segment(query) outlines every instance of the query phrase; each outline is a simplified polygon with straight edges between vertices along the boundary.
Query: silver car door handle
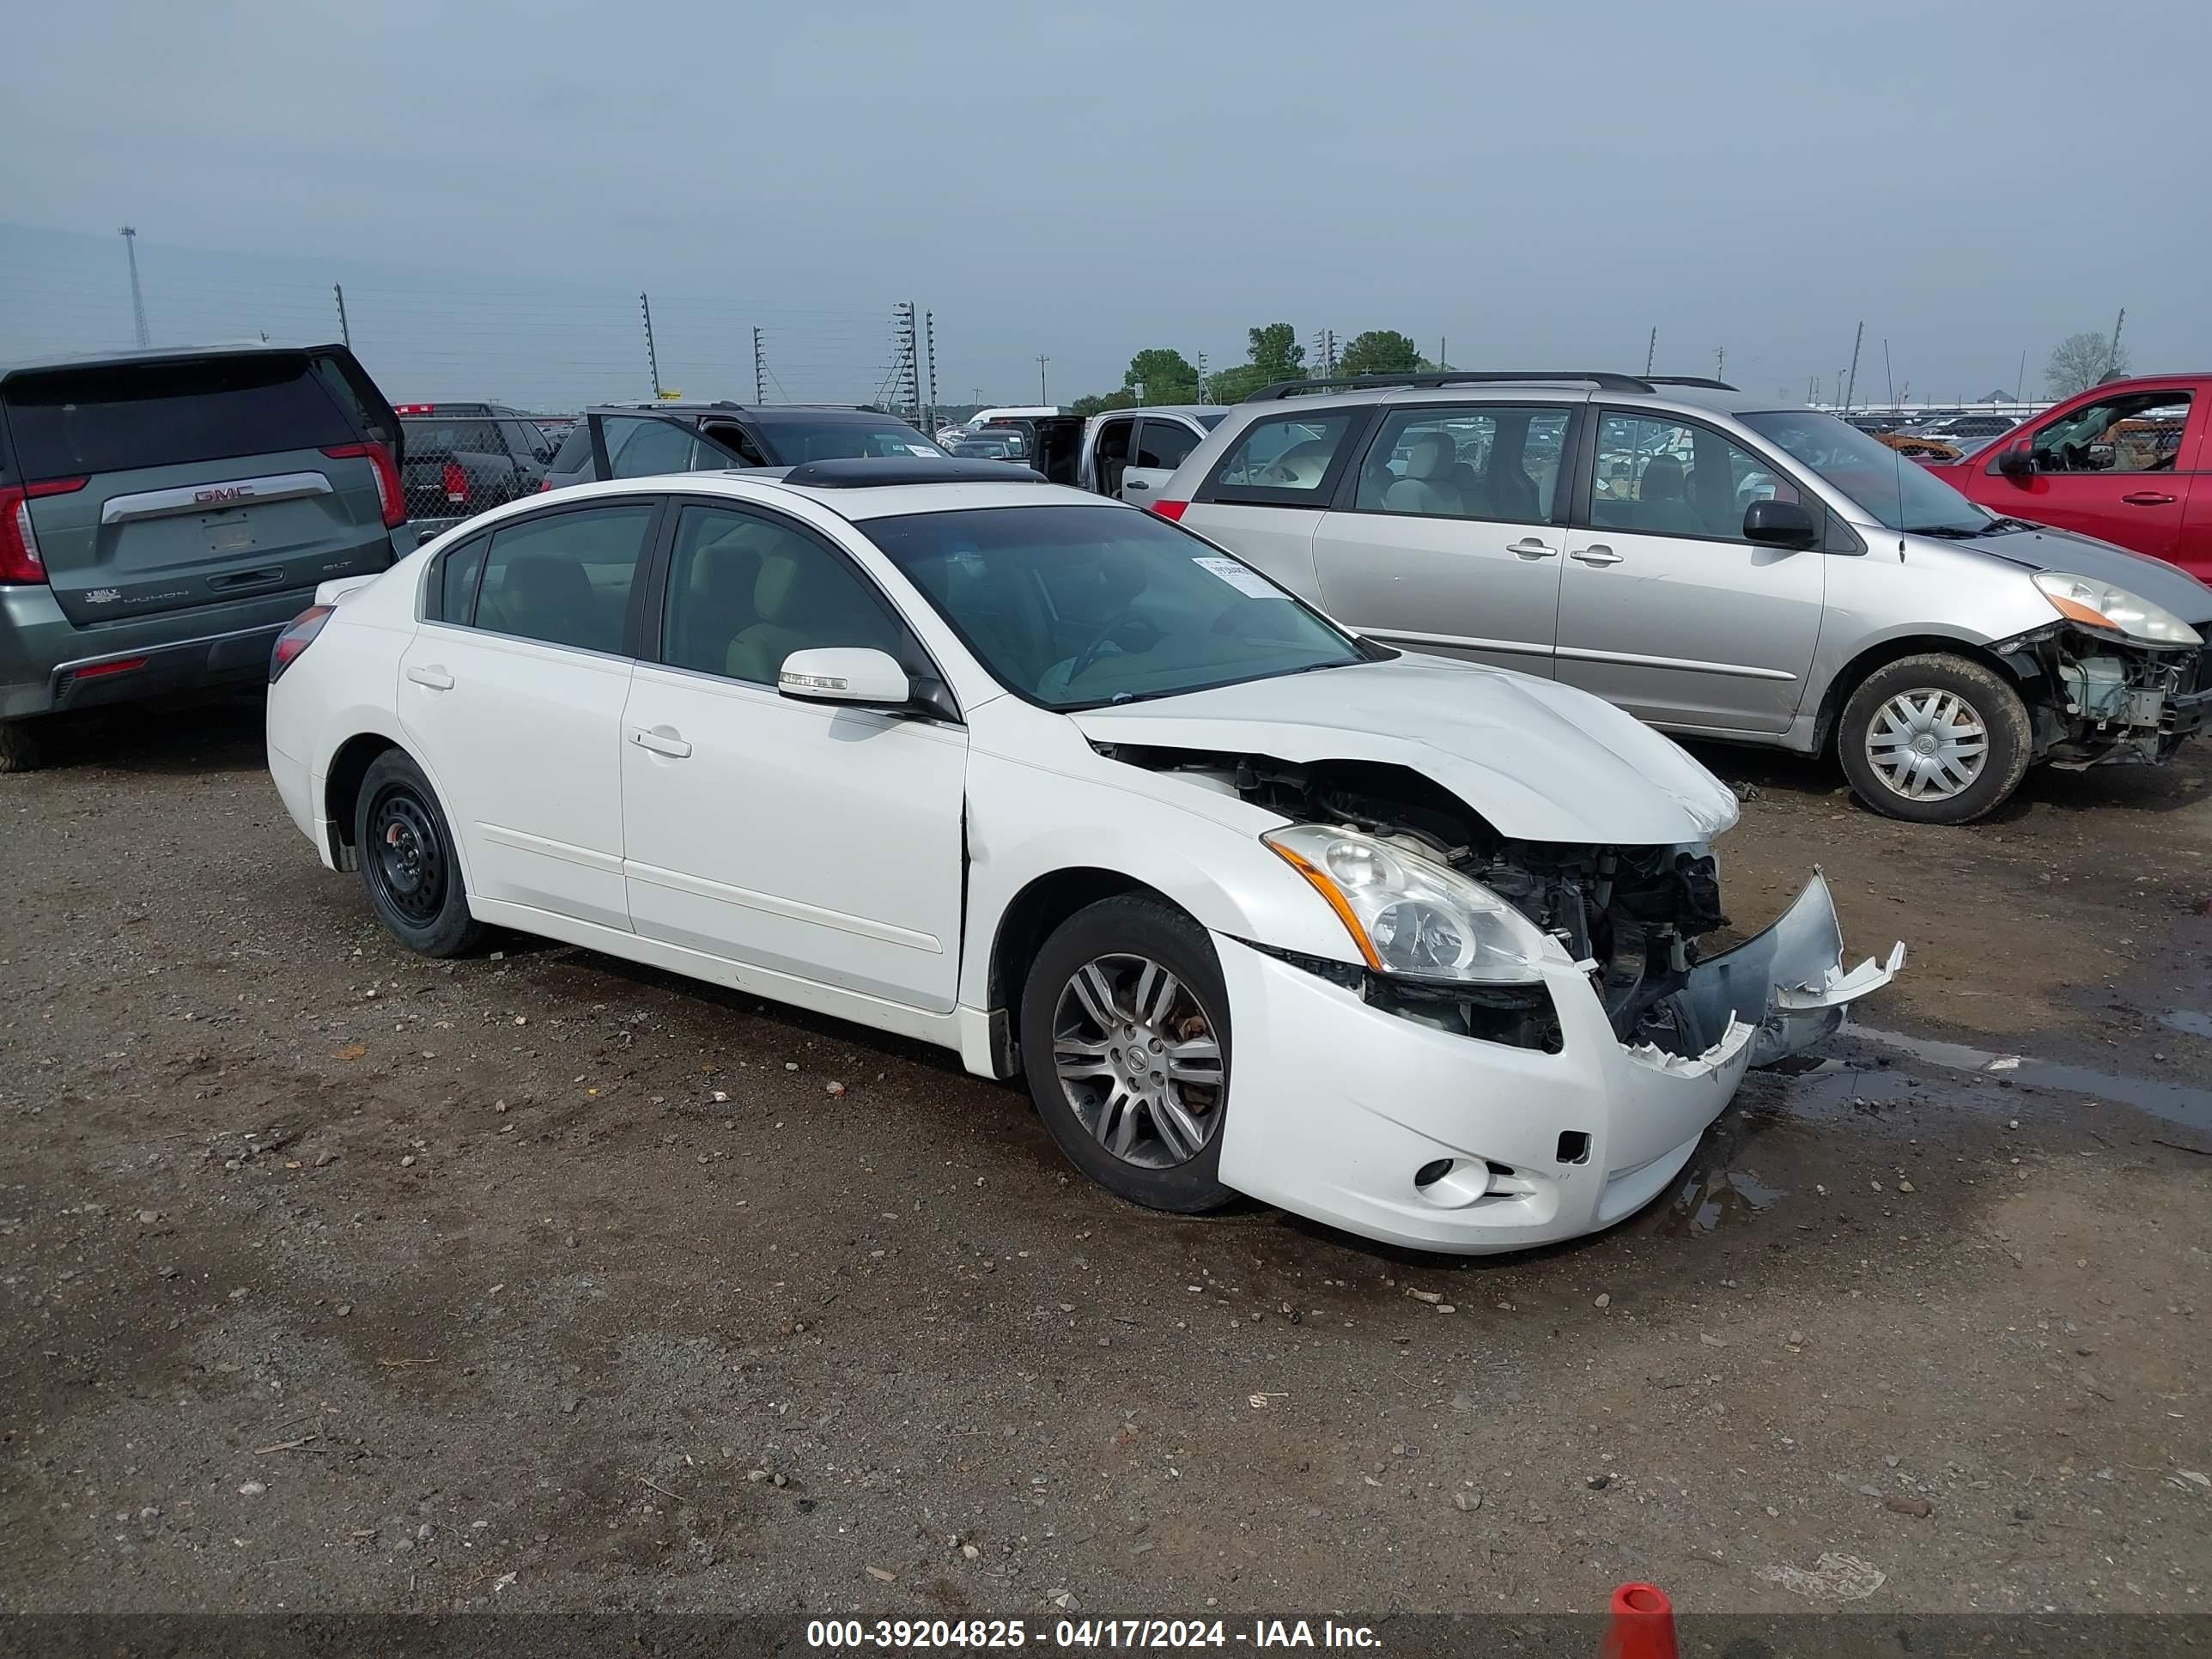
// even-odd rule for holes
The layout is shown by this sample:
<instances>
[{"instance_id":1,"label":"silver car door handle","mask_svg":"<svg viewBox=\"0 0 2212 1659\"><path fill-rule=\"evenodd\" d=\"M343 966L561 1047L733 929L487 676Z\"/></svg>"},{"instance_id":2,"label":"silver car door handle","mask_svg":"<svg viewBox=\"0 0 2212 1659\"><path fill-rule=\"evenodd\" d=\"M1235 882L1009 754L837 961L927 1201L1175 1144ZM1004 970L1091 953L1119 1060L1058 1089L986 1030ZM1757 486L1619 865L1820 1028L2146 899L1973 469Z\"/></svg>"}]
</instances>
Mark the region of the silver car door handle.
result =
<instances>
[{"instance_id":1,"label":"silver car door handle","mask_svg":"<svg viewBox=\"0 0 2212 1659\"><path fill-rule=\"evenodd\" d=\"M1569 556L1589 566L1607 566L1621 562L1624 557L1604 544L1594 544L1571 551Z\"/></svg>"},{"instance_id":2,"label":"silver car door handle","mask_svg":"<svg viewBox=\"0 0 2212 1659\"><path fill-rule=\"evenodd\" d=\"M1543 544L1538 538L1529 537L1508 545L1506 550L1524 559L1531 560L1558 556L1559 548Z\"/></svg>"},{"instance_id":3,"label":"silver car door handle","mask_svg":"<svg viewBox=\"0 0 2212 1659\"><path fill-rule=\"evenodd\" d=\"M636 744L652 752L673 758L687 757L692 753L691 744L678 737L641 729L633 732L632 739Z\"/></svg>"},{"instance_id":4,"label":"silver car door handle","mask_svg":"<svg viewBox=\"0 0 2212 1659\"><path fill-rule=\"evenodd\" d=\"M435 690L452 690L455 684L453 677L442 668L433 666L410 666L405 672L408 678L414 683Z\"/></svg>"}]
</instances>

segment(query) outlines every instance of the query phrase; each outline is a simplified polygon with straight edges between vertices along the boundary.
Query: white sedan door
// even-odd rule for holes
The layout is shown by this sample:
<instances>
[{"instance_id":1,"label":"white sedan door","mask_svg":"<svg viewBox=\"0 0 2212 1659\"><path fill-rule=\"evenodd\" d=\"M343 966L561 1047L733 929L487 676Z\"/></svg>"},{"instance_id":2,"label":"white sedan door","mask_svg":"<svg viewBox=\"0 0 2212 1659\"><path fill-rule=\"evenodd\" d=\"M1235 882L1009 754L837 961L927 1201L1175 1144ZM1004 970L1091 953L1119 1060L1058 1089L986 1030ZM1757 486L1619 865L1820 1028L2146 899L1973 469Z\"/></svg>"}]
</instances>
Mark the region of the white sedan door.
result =
<instances>
[{"instance_id":1,"label":"white sedan door","mask_svg":"<svg viewBox=\"0 0 2212 1659\"><path fill-rule=\"evenodd\" d=\"M966 731L951 721L787 699L774 689L778 669L792 651L818 647L873 647L919 667L921 653L872 581L816 532L762 510L694 505L682 507L669 558L657 662L641 660L630 684L620 745L629 907L638 933L762 969L938 1013L956 1004L962 900Z\"/></svg>"},{"instance_id":2,"label":"white sedan door","mask_svg":"<svg viewBox=\"0 0 2212 1659\"><path fill-rule=\"evenodd\" d=\"M465 847L473 896L627 930L629 925L621 868L623 839L619 786L620 719L634 665L628 647L632 586L658 503L646 501L598 503L513 520L441 555L426 605L426 619L404 653L397 697L399 717Z\"/></svg>"}]
</instances>

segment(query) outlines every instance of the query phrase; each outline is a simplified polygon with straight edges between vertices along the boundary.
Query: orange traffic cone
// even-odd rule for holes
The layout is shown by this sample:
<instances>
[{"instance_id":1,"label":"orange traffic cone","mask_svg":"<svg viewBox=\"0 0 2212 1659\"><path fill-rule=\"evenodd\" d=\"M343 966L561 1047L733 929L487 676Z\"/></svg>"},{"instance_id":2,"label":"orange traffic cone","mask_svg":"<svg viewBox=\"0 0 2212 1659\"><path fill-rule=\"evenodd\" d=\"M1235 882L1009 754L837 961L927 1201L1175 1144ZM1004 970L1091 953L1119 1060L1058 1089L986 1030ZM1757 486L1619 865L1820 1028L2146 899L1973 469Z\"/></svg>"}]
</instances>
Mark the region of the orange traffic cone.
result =
<instances>
[{"instance_id":1,"label":"orange traffic cone","mask_svg":"<svg viewBox=\"0 0 2212 1659\"><path fill-rule=\"evenodd\" d=\"M1612 1596L1610 1625L1601 1651L1601 1659L1679 1659L1671 1602L1664 1592L1649 1583L1630 1583L1617 1587Z\"/></svg>"}]
</instances>

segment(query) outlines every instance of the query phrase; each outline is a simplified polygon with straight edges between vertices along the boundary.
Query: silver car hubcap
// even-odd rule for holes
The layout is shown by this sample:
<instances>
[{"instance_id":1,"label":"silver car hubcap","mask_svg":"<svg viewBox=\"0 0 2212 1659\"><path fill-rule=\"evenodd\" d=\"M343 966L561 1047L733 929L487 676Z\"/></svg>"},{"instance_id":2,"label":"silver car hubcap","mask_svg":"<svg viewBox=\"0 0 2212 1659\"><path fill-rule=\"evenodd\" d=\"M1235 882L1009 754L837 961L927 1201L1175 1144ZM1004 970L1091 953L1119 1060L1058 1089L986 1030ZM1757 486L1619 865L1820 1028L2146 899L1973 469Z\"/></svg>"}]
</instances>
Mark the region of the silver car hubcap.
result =
<instances>
[{"instance_id":1,"label":"silver car hubcap","mask_svg":"<svg viewBox=\"0 0 2212 1659\"><path fill-rule=\"evenodd\" d=\"M1066 1099L1079 1121L1115 1158L1140 1167L1162 1170L1187 1163L1202 1151L1219 1127L1225 1075L1216 1024L1192 991L1161 964L1142 956L1117 954L1096 958L1079 968L1064 987L1054 1013L1054 1063Z\"/></svg>"},{"instance_id":2,"label":"silver car hubcap","mask_svg":"<svg viewBox=\"0 0 2212 1659\"><path fill-rule=\"evenodd\" d=\"M1971 787L1982 773L1987 759L1988 738L1985 726L1973 708L1955 693L1923 688L1894 696L1881 706L1868 730L1864 748L1870 764L1896 793L1908 799L1942 799L1954 797Z\"/></svg>"}]
</instances>

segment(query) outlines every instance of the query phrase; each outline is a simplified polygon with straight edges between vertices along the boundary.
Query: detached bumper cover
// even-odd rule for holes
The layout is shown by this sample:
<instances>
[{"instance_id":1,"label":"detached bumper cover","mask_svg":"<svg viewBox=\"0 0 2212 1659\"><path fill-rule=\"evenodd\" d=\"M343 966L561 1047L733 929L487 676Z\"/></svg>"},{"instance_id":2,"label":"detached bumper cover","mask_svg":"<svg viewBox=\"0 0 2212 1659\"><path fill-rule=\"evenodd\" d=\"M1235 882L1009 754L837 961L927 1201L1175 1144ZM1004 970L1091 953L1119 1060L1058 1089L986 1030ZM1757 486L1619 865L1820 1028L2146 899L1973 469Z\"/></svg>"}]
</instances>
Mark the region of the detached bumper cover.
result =
<instances>
[{"instance_id":1,"label":"detached bumper cover","mask_svg":"<svg viewBox=\"0 0 2212 1659\"><path fill-rule=\"evenodd\" d=\"M1563 1030L1556 1054L1460 1036L1394 1016L1346 989L1225 936L1215 935L1234 1018L1233 1107L1224 1127L1219 1178L1235 1189L1346 1231L1410 1247L1481 1255L1576 1238L1626 1218L1662 1191L1736 1091L1747 1070L1817 1041L1840 1025L1844 1004L1887 982L1904 958L1844 971L1840 933L1825 883L1817 875L1784 917L1765 933L1698 969L1687 992L1717 1036L1695 1059L1620 1043L1586 974L1560 954L1540 965Z\"/></svg>"}]
</instances>

